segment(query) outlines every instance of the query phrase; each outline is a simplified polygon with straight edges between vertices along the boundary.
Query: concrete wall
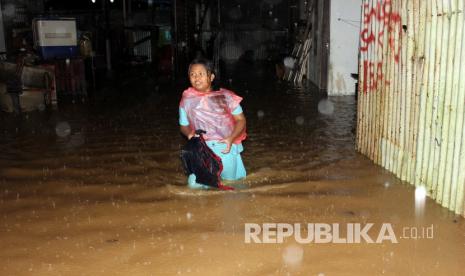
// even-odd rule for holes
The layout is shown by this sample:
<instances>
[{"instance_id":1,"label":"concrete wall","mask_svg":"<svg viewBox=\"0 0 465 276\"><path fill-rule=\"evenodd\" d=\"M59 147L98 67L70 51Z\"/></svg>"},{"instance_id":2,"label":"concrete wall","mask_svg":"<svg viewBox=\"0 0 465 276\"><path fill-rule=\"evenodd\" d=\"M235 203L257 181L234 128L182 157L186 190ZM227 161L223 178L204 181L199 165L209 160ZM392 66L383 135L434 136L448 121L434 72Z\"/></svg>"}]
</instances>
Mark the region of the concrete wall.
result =
<instances>
[{"instance_id":1,"label":"concrete wall","mask_svg":"<svg viewBox=\"0 0 465 276\"><path fill-rule=\"evenodd\" d=\"M355 86L356 80L351 77L351 73L358 73L358 54L359 42L360 22L361 8L362 0L331 0L330 25L330 44L328 74L328 95L355 95Z\"/></svg>"}]
</instances>

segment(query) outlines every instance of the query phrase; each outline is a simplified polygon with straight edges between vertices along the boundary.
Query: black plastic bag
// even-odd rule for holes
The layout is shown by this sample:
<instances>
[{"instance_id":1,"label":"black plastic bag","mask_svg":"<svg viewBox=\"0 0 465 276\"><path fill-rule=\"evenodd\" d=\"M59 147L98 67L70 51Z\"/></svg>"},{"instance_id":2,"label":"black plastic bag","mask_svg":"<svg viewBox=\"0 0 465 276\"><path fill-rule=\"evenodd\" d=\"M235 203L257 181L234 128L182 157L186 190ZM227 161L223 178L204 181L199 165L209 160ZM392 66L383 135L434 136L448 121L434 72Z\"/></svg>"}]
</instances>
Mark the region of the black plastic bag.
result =
<instances>
[{"instance_id":1,"label":"black plastic bag","mask_svg":"<svg viewBox=\"0 0 465 276\"><path fill-rule=\"evenodd\" d=\"M221 180L221 173L223 169L221 158L214 153L207 145L202 135L205 131L201 130L197 130L195 136L191 138L181 150L181 158L184 171L186 175L195 174L196 178L196 182L202 184L216 188L229 190L233 188L222 185Z\"/></svg>"}]
</instances>

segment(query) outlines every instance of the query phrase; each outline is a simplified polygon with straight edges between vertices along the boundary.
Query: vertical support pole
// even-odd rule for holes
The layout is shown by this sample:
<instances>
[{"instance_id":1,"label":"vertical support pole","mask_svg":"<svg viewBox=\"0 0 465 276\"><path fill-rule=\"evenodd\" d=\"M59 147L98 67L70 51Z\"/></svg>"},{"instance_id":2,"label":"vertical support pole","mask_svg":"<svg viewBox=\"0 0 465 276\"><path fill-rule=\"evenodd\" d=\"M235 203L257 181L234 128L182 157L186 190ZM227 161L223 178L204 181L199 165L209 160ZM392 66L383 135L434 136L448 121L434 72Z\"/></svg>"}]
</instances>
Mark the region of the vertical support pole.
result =
<instances>
[{"instance_id":1,"label":"vertical support pole","mask_svg":"<svg viewBox=\"0 0 465 276\"><path fill-rule=\"evenodd\" d=\"M106 57L107 73L111 72L112 68L111 59L111 49L110 42L109 23L109 13L107 5L106 0L102 0L102 6L104 14L104 18L105 24L104 22L105 30L105 41Z\"/></svg>"},{"instance_id":2,"label":"vertical support pole","mask_svg":"<svg viewBox=\"0 0 465 276\"><path fill-rule=\"evenodd\" d=\"M172 3L172 15L173 17L172 22L173 26L172 33L172 44L173 50L172 67L174 72L173 77L176 78L178 72L179 62L178 43L179 45L178 38L178 31L177 16L178 18L177 9L177 4L178 0L173 0Z\"/></svg>"}]
</instances>

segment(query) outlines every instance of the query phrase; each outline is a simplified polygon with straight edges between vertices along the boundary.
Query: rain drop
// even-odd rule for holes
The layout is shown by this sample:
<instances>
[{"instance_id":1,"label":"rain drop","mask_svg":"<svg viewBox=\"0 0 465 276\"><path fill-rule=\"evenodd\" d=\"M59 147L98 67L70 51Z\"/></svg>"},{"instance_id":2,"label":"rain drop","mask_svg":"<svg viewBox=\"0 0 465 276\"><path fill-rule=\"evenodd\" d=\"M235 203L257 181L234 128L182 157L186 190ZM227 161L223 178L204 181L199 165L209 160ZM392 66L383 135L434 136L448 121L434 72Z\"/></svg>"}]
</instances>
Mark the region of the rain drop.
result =
<instances>
[{"instance_id":1,"label":"rain drop","mask_svg":"<svg viewBox=\"0 0 465 276\"><path fill-rule=\"evenodd\" d=\"M298 116L296 119L296 123L299 125L303 125L305 120L304 119L302 116Z\"/></svg>"},{"instance_id":2,"label":"rain drop","mask_svg":"<svg viewBox=\"0 0 465 276\"><path fill-rule=\"evenodd\" d=\"M5 17L13 17L15 14L16 10L16 6L13 4L6 4L4 8L3 13Z\"/></svg>"},{"instance_id":3,"label":"rain drop","mask_svg":"<svg viewBox=\"0 0 465 276\"><path fill-rule=\"evenodd\" d=\"M318 111L322 114L326 115L330 115L333 114L334 110L334 105L330 100L324 99L318 103Z\"/></svg>"},{"instance_id":4,"label":"rain drop","mask_svg":"<svg viewBox=\"0 0 465 276\"><path fill-rule=\"evenodd\" d=\"M284 261L286 265L293 266L299 265L302 261L304 252L302 247L295 245L290 245L284 249L284 251L282 255Z\"/></svg>"},{"instance_id":5,"label":"rain drop","mask_svg":"<svg viewBox=\"0 0 465 276\"><path fill-rule=\"evenodd\" d=\"M55 129L57 136L61 137L62 138L67 137L71 132L71 128L69 124L70 123L65 122L61 122L56 125Z\"/></svg>"}]
</instances>

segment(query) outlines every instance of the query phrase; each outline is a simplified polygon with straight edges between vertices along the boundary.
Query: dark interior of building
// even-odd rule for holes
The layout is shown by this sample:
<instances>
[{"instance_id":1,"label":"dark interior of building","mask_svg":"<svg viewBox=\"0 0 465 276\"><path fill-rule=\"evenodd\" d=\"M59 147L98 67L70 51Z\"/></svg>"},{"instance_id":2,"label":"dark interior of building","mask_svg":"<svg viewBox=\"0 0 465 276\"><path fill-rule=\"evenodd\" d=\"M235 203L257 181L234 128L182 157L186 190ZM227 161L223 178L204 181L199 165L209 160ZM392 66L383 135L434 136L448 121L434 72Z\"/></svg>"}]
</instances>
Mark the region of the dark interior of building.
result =
<instances>
[{"instance_id":1,"label":"dark interior of building","mask_svg":"<svg viewBox=\"0 0 465 276\"><path fill-rule=\"evenodd\" d=\"M48 66L61 69L54 71L57 79L57 93L59 97L93 97L98 95L100 90L109 83L126 79L131 75L147 74L152 79L164 84L168 81L186 81L185 72L188 64L195 56L203 56L213 60L218 81L226 82L233 77L239 82L256 78L276 78L276 67L281 66L283 58L291 54L299 30L305 29L305 18L300 18L299 1L290 0L282 1L182 1L145 0L71 1L6 1L2 2L6 60L13 62L22 50L27 57L26 61L29 65ZM72 37L77 40L77 46L61 52L46 49L39 40L41 22L70 17L73 23ZM66 83L63 78L72 78L74 83Z\"/></svg>"}]
</instances>

